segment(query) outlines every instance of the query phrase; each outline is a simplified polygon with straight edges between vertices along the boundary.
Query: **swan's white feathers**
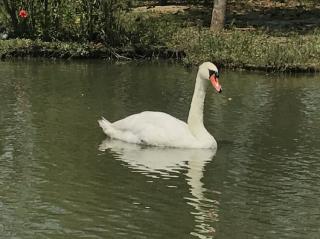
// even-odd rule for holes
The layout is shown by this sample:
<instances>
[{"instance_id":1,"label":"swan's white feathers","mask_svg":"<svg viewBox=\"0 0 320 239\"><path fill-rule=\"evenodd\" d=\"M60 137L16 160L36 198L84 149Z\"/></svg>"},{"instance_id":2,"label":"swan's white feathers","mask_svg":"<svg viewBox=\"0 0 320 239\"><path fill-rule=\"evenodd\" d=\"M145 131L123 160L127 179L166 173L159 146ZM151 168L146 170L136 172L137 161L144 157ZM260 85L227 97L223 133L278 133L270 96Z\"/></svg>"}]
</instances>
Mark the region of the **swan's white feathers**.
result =
<instances>
[{"instance_id":1,"label":"swan's white feathers","mask_svg":"<svg viewBox=\"0 0 320 239\"><path fill-rule=\"evenodd\" d=\"M191 142L195 141L195 137L191 133L186 123L168 114L161 112L156 112L147 111L132 115L118 121L111 123L104 119L99 121L99 123L105 133L110 137L133 143L140 143L157 146L180 147L187 147Z\"/></svg>"}]
</instances>

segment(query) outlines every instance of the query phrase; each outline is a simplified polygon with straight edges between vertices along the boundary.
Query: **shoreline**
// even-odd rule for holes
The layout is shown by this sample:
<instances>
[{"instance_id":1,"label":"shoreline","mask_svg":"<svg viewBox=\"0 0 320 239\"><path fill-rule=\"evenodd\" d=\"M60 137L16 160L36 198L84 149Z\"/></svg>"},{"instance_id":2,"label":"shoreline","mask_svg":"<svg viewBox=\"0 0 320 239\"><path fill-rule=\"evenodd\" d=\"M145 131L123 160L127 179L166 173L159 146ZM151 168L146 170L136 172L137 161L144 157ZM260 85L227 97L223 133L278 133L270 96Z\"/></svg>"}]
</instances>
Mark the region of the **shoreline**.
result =
<instances>
[{"instance_id":1,"label":"shoreline","mask_svg":"<svg viewBox=\"0 0 320 239\"><path fill-rule=\"evenodd\" d=\"M181 60L184 56L184 52L172 50L164 46L159 47L141 48L135 48L131 47L125 48L116 48L108 47L100 43L83 43L85 44L70 42L45 42L40 40L20 39L11 39L7 40L0 40L0 59L2 60L14 58L26 58L30 57L35 58L62 59L101 59L120 60L157 59L170 59Z\"/></svg>"},{"instance_id":2,"label":"shoreline","mask_svg":"<svg viewBox=\"0 0 320 239\"><path fill-rule=\"evenodd\" d=\"M183 47L177 45L173 47L167 46L163 46L143 48L135 48L131 47L125 48L111 48L99 43L85 43L85 44L69 42L45 42L40 40L18 39L10 39L6 40L0 40L0 58L2 62L7 59L28 58L62 59L66 60L79 59L95 59L120 61L153 60L171 60L189 66L195 66L204 61L212 61L220 67L227 69L250 71L271 72L304 73L315 73L320 72L320 64L302 64L283 62L279 65L268 65L258 61L254 64L247 62L240 61L236 58L231 59L227 59L223 56L219 58L212 52L208 55L203 55L203 51L195 51L191 47L185 50L186 44L182 43ZM203 50L208 50L205 46Z\"/></svg>"},{"instance_id":3,"label":"shoreline","mask_svg":"<svg viewBox=\"0 0 320 239\"><path fill-rule=\"evenodd\" d=\"M226 25L223 31L216 33L209 30L212 6L208 7L202 4L180 4L176 1L169 1L167 6L156 6L157 1L141 1L140 4L125 7L121 5L116 6L117 12L110 8L102 10L94 4L90 6L97 10L101 19L96 17L93 23L90 13L82 12L87 18L80 19L78 13L73 11L78 2L70 2L65 6L71 15L62 19L59 26L35 24L27 19L19 19L21 32L15 31L9 21L3 23L2 33L6 27L8 35L1 35L0 46L0 60L15 58L78 59L105 59L118 61L153 60L170 60L186 66L196 66L205 61L211 61L223 68L240 70L272 72L298 72L313 73L320 72L320 21L318 17L320 6L313 1L273 1L269 0L253 1L239 1L231 0L227 5ZM43 15L37 12L29 13L33 15L35 21L41 22ZM107 24L102 19L108 13L113 21ZM47 34L50 29L54 32Z\"/></svg>"}]
</instances>

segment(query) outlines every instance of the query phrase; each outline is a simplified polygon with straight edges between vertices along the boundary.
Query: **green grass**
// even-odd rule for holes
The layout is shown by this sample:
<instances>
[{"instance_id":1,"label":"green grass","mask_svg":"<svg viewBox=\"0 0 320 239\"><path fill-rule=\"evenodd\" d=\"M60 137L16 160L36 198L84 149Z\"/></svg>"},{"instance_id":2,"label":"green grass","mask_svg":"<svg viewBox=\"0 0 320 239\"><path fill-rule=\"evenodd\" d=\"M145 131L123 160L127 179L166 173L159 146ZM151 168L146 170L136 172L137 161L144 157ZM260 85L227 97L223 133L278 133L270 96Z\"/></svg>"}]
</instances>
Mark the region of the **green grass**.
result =
<instances>
[{"instance_id":1,"label":"green grass","mask_svg":"<svg viewBox=\"0 0 320 239\"><path fill-rule=\"evenodd\" d=\"M219 34L215 34L207 29L189 28L185 28L175 33L169 45L174 49L185 52L186 56L183 60L187 64L198 64L204 61L212 61L223 66L233 68L256 69L261 69L279 71L316 71L320 70L320 33L316 31L312 34L302 35L293 34L285 37L278 37L267 34L263 32L253 31L247 31L231 30L225 31Z\"/></svg>"}]
</instances>

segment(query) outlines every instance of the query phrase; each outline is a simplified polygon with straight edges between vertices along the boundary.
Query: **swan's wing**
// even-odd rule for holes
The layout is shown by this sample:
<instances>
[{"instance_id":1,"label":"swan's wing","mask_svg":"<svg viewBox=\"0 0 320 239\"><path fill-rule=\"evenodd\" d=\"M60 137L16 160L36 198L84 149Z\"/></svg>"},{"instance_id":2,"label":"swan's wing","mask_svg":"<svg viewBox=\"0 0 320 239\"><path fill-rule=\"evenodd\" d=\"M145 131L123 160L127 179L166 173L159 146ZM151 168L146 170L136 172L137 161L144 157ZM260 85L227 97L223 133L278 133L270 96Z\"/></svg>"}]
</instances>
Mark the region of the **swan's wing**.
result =
<instances>
[{"instance_id":1,"label":"swan's wing","mask_svg":"<svg viewBox=\"0 0 320 239\"><path fill-rule=\"evenodd\" d=\"M153 112L147 111L141 113L132 115L120 120L113 123L112 126L119 130L126 132L129 132L137 136L143 142L148 144L159 145L172 145L175 143L182 143L185 141L195 140L190 132L187 124L181 120L177 119L170 115L162 112Z\"/></svg>"},{"instance_id":2,"label":"swan's wing","mask_svg":"<svg viewBox=\"0 0 320 239\"><path fill-rule=\"evenodd\" d=\"M118 128L119 129L133 131L140 131L145 128L148 127L156 128L164 130L166 129L170 129L176 127L181 128L184 130L188 127L186 123L166 113L160 112L145 111L137 114L132 115L120 120L113 123L113 126Z\"/></svg>"}]
</instances>

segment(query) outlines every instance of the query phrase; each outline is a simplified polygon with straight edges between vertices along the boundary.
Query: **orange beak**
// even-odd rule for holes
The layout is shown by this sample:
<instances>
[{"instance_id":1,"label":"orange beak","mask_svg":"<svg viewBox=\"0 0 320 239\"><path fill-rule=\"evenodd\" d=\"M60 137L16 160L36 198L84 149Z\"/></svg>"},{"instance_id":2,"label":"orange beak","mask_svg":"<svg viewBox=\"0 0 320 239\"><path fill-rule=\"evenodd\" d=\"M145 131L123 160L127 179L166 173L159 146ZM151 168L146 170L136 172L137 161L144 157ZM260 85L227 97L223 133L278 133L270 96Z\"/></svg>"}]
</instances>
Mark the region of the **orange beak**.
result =
<instances>
[{"instance_id":1,"label":"orange beak","mask_svg":"<svg viewBox=\"0 0 320 239\"><path fill-rule=\"evenodd\" d=\"M213 74L210 78L210 80L213 86L217 91L219 93L223 92L222 91L222 88L220 84L219 83L218 78L214 75Z\"/></svg>"}]
</instances>

